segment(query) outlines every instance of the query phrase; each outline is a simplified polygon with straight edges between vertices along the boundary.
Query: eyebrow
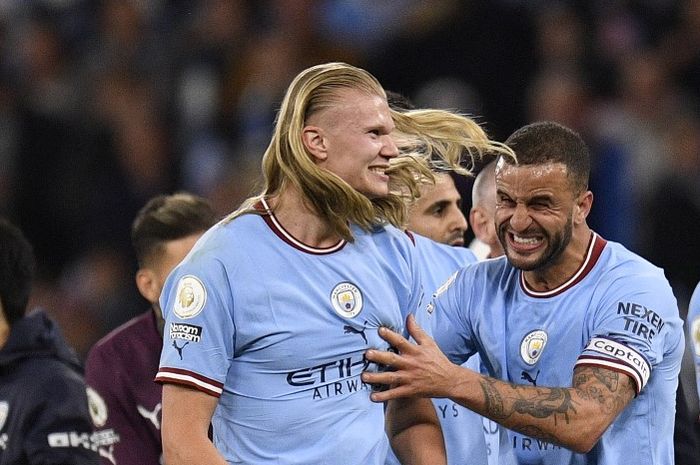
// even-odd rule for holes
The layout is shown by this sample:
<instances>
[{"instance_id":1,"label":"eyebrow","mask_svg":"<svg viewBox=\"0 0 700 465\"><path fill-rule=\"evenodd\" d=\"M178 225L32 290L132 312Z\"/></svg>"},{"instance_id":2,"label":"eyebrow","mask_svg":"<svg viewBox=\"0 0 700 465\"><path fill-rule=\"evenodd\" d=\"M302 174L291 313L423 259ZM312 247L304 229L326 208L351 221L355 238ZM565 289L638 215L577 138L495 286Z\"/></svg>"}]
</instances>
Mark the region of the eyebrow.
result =
<instances>
[{"instance_id":1,"label":"eyebrow","mask_svg":"<svg viewBox=\"0 0 700 465\"><path fill-rule=\"evenodd\" d=\"M552 197L551 195L545 194L540 194L532 197L528 199L528 202L543 201L547 201L547 202L551 201Z\"/></svg>"}]
</instances>

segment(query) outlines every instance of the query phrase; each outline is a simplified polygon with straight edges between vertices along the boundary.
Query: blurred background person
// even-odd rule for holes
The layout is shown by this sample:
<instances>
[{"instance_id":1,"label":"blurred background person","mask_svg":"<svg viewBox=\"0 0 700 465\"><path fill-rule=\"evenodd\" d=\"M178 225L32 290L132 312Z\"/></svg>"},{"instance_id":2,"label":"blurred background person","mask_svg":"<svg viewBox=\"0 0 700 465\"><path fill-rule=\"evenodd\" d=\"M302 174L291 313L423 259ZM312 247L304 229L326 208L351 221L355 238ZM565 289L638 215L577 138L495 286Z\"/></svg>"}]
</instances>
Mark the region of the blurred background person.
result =
<instances>
[{"instance_id":1,"label":"blurred background person","mask_svg":"<svg viewBox=\"0 0 700 465\"><path fill-rule=\"evenodd\" d=\"M138 291L151 304L150 309L112 331L93 346L88 355L86 365L86 382L92 420L95 428L102 465L156 465L162 463L161 424L161 386L153 381L157 372L163 342L164 322L159 299L166 277L185 256L203 233L215 223L217 217L206 199L184 192L171 195L159 195L148 201L134 219L131 234L133 246L139 265L135 278ZM175 333L178 329L168 328L169 333Z\"/></svg>"},{"instance_id":2,"label":"blurred background person","mask_svg":"<svg viewBox=\"0 0 700 465\"><path fill-rule=\"evenodd\" d=\"M503 255L503 249L497 235L495 225L496 192L495 175L495 169L496 161L494 160L485 165L476 176L472 190L472 206L469 213L469 221L475 237L469 246L478 259L493 258Z\"/></svg>"},{"instance_id":3,"label":"blurred background person","mask_svg":"<svg viewBox=\"0 0 700 465\"><path fill-rule=\"evenodd\" d=\"M81 365L74 351L67 345L55 323L41 310L29 312L28 305L35 265L32 247L18 228L0 217L0 371L0 460L1 464L24 465L58 464L93 465L98 463L97 453L92 450L90 418Z\"/></svg>"}]
</instances>

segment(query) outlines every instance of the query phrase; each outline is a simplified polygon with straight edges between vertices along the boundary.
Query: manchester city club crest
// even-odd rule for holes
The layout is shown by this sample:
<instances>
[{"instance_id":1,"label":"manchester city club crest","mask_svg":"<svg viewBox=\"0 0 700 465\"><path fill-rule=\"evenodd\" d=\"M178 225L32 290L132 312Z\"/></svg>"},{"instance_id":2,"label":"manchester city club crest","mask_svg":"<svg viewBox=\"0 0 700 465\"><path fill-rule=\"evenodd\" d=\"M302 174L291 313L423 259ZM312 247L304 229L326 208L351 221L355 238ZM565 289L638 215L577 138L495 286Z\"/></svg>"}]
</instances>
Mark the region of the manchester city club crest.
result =
<instances>
[{"instance_id":1,"label":"manchester city club crest","mask_svg":"<svg viewBox=\"0 0 700 465\"><path fill-rule=\"evenodd\" d=\"M534 365L539 359L546 345L548 337L546 332L543 330L536 330L527 334L523 339L521 343L520 351L522 359L529 365Z\"/></svg>"},{"instance_id":2,"label":"manchester city club crest","mask_svg":"<svg viewBox=\"0 0 700 465\"><path fill-rule=\"evenodd\" d=\"M174 312L179 318L184 319L192 318L200 313L204 307L207 296L205 288L202 282L196 277L192 275L186 275L179 279L176 294L176 298L174 306Z\"/></svg>"},{"instance_id":3,"label":"manchester city club crest","mask_svg":"<svg viewBox=\"0 0 700 465\"><path fill-rule=\"evenodd\" d=\"M331 293L331 302L334 309L340 316L347 318L353 318L361 312L363 305L363 300L361 291L353 284L346 281L335 286Z\"/></svg>"}]
</instances>

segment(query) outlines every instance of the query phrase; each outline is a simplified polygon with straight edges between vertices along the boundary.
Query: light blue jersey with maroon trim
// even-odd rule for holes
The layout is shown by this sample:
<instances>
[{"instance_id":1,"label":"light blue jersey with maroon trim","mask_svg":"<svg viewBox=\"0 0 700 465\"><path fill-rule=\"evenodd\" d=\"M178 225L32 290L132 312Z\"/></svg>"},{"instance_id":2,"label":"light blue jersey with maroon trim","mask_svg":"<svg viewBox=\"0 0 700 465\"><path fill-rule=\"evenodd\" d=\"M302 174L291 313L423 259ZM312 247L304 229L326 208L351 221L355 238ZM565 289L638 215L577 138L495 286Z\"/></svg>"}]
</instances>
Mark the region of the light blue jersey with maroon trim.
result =
<instances>
[{"instance_id":1,"label":"light blue jersey with maroon trim","mask_svg":"<svg viewBox=\"0 0 700 465\"><path fill-rule=\"evenodd\" d=\"M506 456L498 460L498 435L494 425L479 415L448 399L432 399L441 424L449 465L485 465L489 463L500 463L500 465L507 465L514 462ZM478 258L470 249L445 245L411 232L414 241L423 279L423 287L428 297L453 274L463 267L476 262ZM480 362L477 354L462 365L476 371L480 371ZM399 461L390 450L387 460L387 465L398 465ZM485 436L488 432L492 443L487 445Z\"/></svg>"},{"instance_id":2,"label":"light blue jersey with maroon trim","mask_svg":"<svg viewBox=\"0 0 700 465\"><path fill-rule=\"evenodd\" d=\"M687 317L687 325L688 337L690 338L695 369L695 374L697 386L697 392L700 393L700 284L699 282L691 297Z\"/></svg>"},{"instance_id":3,"label":"light blue jersey with maroon trim","mask_svg":"<svg viewBox=\"0 0 700 465\"><path fill-rule=\"evenodd\" d=\"M594 233L584 262L576 273L562 286L547 292L535 292L525 282L521 271L512 267L504 257L475 264L462 270L438 291L439 296L418 313L419 322L429 330L447 356L456 363L462 363L470 354L478 353L491 376L516 384L557 387L570 386L575 365L599 366L621 372L633 378L638 394L612 424L589 454L578 454L547 442L511 432L510 443L520 464L593 464L604 465L633 464L668 465L673 463L673 435L676 388L684 344L683 332L676 301L662 271L616 243L607 242Z\"/></svg>"},{"instance_id":4,"label":"light blue jersey with maroon trim","mask_svg":"<svg viewBox=\"0 0 700 465\"><path fill-rule=\"evenodd\" d=\"M219 224L206 233L168 279L161 300L165 319L164 346L156 381L187 385L220 398L212 420L215 446L230 463L383 465L389 445L384 431L383 405L369 401L371 387L361 382L360 373L378 368L365 360L364 354L368 348L388 349L387 343L378 336L377 329L383 325L405 333L405 315L419 307L422 296L421 280L409 238L394 227L380 227L369 233L353 227L354 243L341 242L325 249L312 248L298 241L282 228L274 216L249 214Z\"/></svg>"},{"instance_id":5,"label":"light blue jersey with maroon trim","mask_svg":"<svg viewBox=\"0 0 700 465\"><path fill-rule=\"evenodd\" d=\"M448 399L433 399L433 403L441 423L449 465L465 464L486 465L487 461L487 453L483 430L482 417ZM451 275L463 267L477 260L473 252L467 248L444 245L422 236L414 233L410 233L415 245L423 279L423 286L427 295L433 292ZM390 451L386 461L387 465L396 465L400 463L395 455ZM474 357L467 362L467 366L478 371L478 357Z\"/></svg>"}]
</instances>

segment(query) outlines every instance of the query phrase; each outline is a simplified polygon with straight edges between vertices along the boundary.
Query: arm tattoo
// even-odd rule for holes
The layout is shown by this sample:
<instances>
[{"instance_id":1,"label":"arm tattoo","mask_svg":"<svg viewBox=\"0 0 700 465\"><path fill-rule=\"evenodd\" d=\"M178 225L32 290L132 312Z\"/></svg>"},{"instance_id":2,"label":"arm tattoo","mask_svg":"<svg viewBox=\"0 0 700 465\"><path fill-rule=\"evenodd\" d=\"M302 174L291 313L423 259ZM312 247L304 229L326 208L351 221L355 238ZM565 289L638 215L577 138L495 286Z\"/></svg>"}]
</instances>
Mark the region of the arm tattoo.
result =
<instances>
[{"instance_id":1,"label":"arm tattoo","mask_svg":"<svg viewBox=\"0 0 700 465\"><path fill-rule=\"evenodd\" d=\"M534 388L504 383L491 378L486 378L480 382L485 397L486 405L486 415L496 420L504 420L516 413L527 415L542 419L552 417L556 424L558 416L563 417L564 421L569 422L569 414L576 412L574 402L568 389L564 388ZM497 388L496 383L501 383L506 386L507 392L502 392Z\"/></svg>"},{"instance_id":2,"label":"arm tattoo","mask_svg":"<svg viewBox=\"0 0 700 465\"><path fill-rule=\"evenodd\" d=\"M593 367L580 367L575 370L574 375L573 385L576 391L581 398L596 401L600 406L602 412L606 413L617 412L621 411L634 396L635 393L633 384L628 376L624 375L612 370L591 366Z\"/></svg>"},{"instance_id":3,"label":"arm tattoo","mask_svg":"<svg viewBox=\"0 0 700 465\"><path fill-rule=\"evenodd\" d=\"M593 366L583 366L575 369L572 388L550 388L526 386L513 384L487 377L482 378L480 385L484 395L485 405L484 415L507 426L530 436L556 442L556 438L547 431L547 427L535 420L552 420L555 426L560 421L571 424L585 401L587 406L585 412L592 407L598 406L600 412L610 416L619 414L634 396L635 392L631 378L612 370Z\"/></svg>"}]
</instances>

